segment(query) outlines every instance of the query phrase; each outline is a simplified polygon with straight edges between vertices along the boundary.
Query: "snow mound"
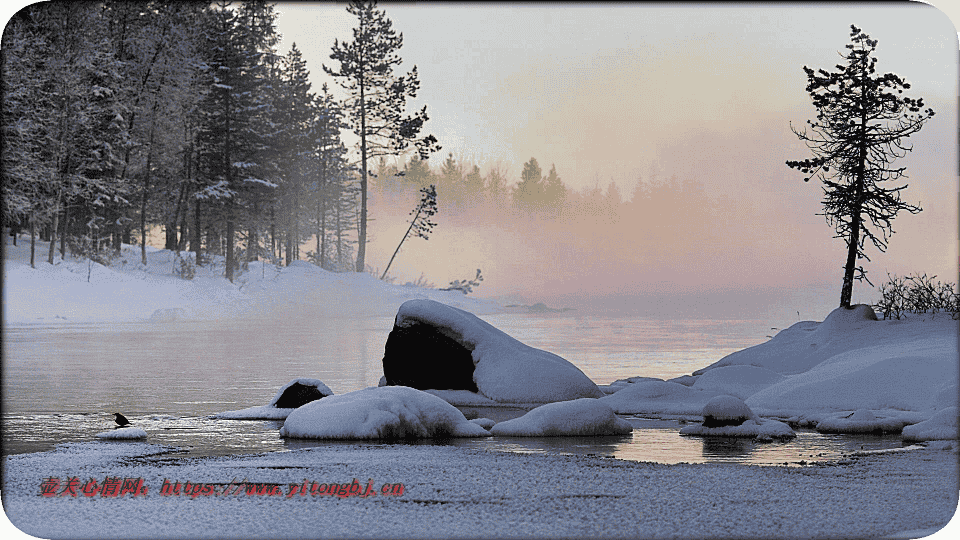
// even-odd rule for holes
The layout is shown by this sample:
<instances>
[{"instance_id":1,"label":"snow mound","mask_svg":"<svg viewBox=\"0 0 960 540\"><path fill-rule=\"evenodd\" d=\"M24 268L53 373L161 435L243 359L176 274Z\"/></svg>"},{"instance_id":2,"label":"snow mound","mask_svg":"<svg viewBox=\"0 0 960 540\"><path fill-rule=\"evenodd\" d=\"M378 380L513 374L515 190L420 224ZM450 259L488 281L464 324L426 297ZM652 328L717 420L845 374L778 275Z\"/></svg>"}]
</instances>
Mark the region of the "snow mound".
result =
<instances>
[{"instance_id":1,"label":"snow mound","mask_svg":"<svg viewBox=\"0 0 960 540\"><path fill-rule=\"evenodd\" d=\"M387 386L368 388L311 402L291 412L280 431L280 437L320 439L382 439L387 440L456 437L485 437L491 434L478 425L468 421L460 411L439 397L409 387Z\"/></svg>"},{"instance_id":2,"label":"snow mound","mask_svg":"<svg viewBox=\"0 0 960 540\"><path fill-rule=\"evenodd\" d=\"M775 439L793 438L797 435L788 425L776 420L759 418L741 399L730 395L719 395L709 400L702 408L701 413L704 419L702 424L689 425L680 429L680 435L712 436L744 438L755 438L761 441L771 441Z\"/></svg>"},{"instance_id":3,"label":"snow mound","mask_svg":"<svg viewBox=\"0 0 960 540\"><path fill-rule=\"evenodd\" d=\"M700 375L692 385L694 389L712 390L721 392L744 399L760 390L782 381L787 377L766 368L744 365L734 365L721 367L707 371Z\"/></svg>"},{"instance_id":4,"label":"snow mound","mask_svg":"<svg viewBox=\"0 0 960 540\"><path fill-rule=\"evenodd\" d=\"M135 427L127 427L123 428L120 428L110 431L95 434L98 439L111 440L141 440L147 438L147 434L143 429Z\"/></svg>"},{"instance_id":5,"label":"snow mound","mask_svg":"<svg viewBox=\"0 0 960 540\"><path fill-rule=\"evenodd\" d=\"M333 391L318 379L306 378L298 378L289 382L278 390L274 397L268 405L250 407L245 409L230 411L225 411L212 416L219 419L246 420L277 420L284 419L295 409L305 404L324 397L333 395Z\"/></svg>"},{"instance_id":6,"label":"snow mound","mask_svg":"<svg viewBox=\"0 0 960 540\"><path fill-rule=\"evenodd\" d=\"M525 345L469 312L432 300L410 300L401 305L386 345L383 365L388 384L440 390L472 390L471 385L483 396L500 403L543 403L600 397L604 394L579 368L557 355Z\"/></svg>"},{"instance_id":7,"label":"snow mound","mask_svg":"<svg viewBox=\"0 0 960 540\"><path fill-rule=\"evenodd\" d=\"M958 377L957 346L956 332L928 333L918 332L917 338L871 346L864 345L865 336L854 334L848 336L849 342L860 342L860 347L832 356L808 371L786 379L757 392L745 400L758 414L787 416L815 411L834 412L867 409L873 410L894 409L909 411L923 411L938 406L944 388L955 384ZM929 323L914 323L914 327L921 327Z\"/></svg>"},{"instance_id":8,"label":"snow mound","mask_svg":"<svg viewBox=\"0 0 960 540\"><path fill-rule=\"evenodd\" d=\"M748 420L758 420L757 416L753 412L742 400L734 396L728 395L719 395L710 399L704 406L700 414L704 417L703 425L706 427L717 427L729 425L739 425Z\"/></svg>"},{"instance_id":9,"label":"snow mound","mask_svg":"<svg viewBox=\"0 0 960 540\"><path fill-rule=\"evenodd\" d=\"M686 415L699 415L707 402L721 392L693 388L679 383L652 379L646 379L628 385L615 393L597 400L612 408L616 413L623 414Z\"/></svg>"},{"instance_id":10,"label":"snow mound","mask_svg":"<svg viewBox=\"0 0 960 540\"><path fill-rule=\"evenodd\" d=\"M731 354L712 364L693 373L699 375L715 368L732 365L750 365L768 369L784 375L790 375L805 372L832 356L870 344L897 341L889 337L890 321L879 322L871 307L860 304L847 309L839 308L831 312L823 322L805 321L799 322L780 332L768 341Z\"/></svg>"},{"instance_id":11,"label":"snow mound","mask_svg":"<svg viewBox=\"0 0 960 540\"><path fill-rule=\"evenodd\" d=\"M902 419L890 417L882 417L867 409L859 409L853 413L835 414L821 420L816 426L816 431L824 433L899 433L906 423Z\"/></svg>"},{"instance_id":12,"label":"snow mound","mask_svg":"<svg viewBox=\"0 0 960 540\"><path fill-rule=\"evenodd\" d=\"M951 407L941 410L925 421L912 425L903 428L902 437L905 441L953 440L958 438L958 411L957 407Z\"/></svg>"},{"instance_id":13,"label":"snow mound","mask_svg":"<svg viewBox=\"0 0 960 540\"><path fill-rule=\"evenodd\" d=\"M491 433L498 436L539 437L546 436L597 436L630 434L633 429L631 425L618 417L610 407L592 398L582 398L576 400L546 404L533 409L521 417L501 422L492 427Z\"/></svg>"},{"instance_id":14,"label":"snow mound","mask_svg":"<svg viewBox=\"0 0 960 540\"><path fill-rule=\"evenodd\" d=\"M795 438L796 434L787 424L771 419L759 419L753 420L748 420L739 425L730 425L715 427L708 427L698 424L688 425L680 429L679 434L686 435L717 437L754 438L761 441L769 441L775 439Z\"/></svg>"}]
</instances>

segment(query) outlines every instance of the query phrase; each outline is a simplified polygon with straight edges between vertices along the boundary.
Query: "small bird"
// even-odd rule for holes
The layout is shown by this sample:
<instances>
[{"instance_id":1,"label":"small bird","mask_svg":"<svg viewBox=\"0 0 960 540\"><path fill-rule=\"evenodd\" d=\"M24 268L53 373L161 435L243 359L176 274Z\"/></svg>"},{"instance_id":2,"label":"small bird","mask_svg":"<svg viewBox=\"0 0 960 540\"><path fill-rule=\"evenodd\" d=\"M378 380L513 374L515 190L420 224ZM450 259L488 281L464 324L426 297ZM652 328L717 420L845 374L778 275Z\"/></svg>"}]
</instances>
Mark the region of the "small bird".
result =
<instances>
[{"instance_id":1,"label":"small bird","mask_svg":"<svg viewBox=\"0 0 960 540\"><path fill-rule=\"evenodd\" d=\"M118 426L122 427L130 424L130 423L126 417L125 417L120 413L115 413L115 421L118 425Z\"/></svg>"}]
</instances>

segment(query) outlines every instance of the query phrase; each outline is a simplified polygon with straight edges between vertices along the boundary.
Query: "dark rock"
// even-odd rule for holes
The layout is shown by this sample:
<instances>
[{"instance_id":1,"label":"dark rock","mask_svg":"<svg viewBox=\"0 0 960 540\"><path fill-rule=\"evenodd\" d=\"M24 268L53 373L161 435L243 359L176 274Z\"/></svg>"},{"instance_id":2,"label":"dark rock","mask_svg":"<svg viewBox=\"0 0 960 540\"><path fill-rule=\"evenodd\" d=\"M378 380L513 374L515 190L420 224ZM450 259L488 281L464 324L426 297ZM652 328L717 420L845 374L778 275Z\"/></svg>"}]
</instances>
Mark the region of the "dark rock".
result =
<instances>
[{"instance_id":1,"label":"dark rock","mask_svg":"<svg viewBox=\"0 0 960 540\"><path fill-rule=\"evenodd\" d=\"M386 385L395 386L406 386L421 390L433 389L442 390L465 390L479 392L473 377L475 365L472 356L472 351L457 340L443 333L439 328L425 323L408 321L402 326L395 325L388 336L382 361Z\"/></svg>"},{"instance_id":2,"label":"dark rock","mask_svg":"<svg viewBox=\"0 0 960 540\"><path fill-rule=\"evenodd\" d=\"M287 388L276 401L274 406L278 408L297 408L305 404L316 400L325 397L316 386L309 386L296 382Z\"/></svg>"}]
</instances>

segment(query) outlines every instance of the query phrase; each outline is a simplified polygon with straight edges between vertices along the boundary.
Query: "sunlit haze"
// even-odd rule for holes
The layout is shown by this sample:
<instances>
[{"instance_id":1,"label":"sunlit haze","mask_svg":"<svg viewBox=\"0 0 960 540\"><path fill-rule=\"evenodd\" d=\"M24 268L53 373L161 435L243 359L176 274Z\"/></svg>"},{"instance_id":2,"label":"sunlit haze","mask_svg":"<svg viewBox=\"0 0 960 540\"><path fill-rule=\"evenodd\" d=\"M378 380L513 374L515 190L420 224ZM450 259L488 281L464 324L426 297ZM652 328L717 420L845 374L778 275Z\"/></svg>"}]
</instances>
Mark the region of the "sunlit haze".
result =
<instances>
[{"instance_id":1,"label":"sunlit haze","mask_svg":"<svg viewBox=\"0 0 960 540\"><path fill-rule=\"evenodd\" d=\"M924 208L917 216L903 213L892 223L895 231L886 254L869 247L865 268L874 285L886 280L886 273L926 273L951 282L957 280L957 139L958 47L956 30L947 16L928 5L907 4L685 5L655 4L459 5L381 4L403 38L403 72L417 66L422 88L408 110L428 107L427 133L435 134L444 148L430 158L430 166L437 172L448 154L471 169L475 163L485 177L494 166L506 173L508 185L517 184L524 163L535 157L546 175L552 165L570 190L608 194L613 183L622 201L631 200L639 185L655 192L670 178L698 194L685 205L663 206L645 216L514 223L492 211L482 219L453 219L457 209L441 207L431 239L407 241L389 272L401 283L422 277L438 285L471 276L481 267L485 280L475 294L580 306L598 306L652 313L703 309L706 314L741 316L748 314L821 318L838 303L845 246L821 215L822 189L783 162L811 156L790 130L815 117L802 67L835 69L854 23L877 41L878 71L898 73L913 85L910 92L934 108L937 115L911 141L915 150L901 161L909 177L904 199ZM337 96L344 94L321 67L336 65L329 57L334 40L350 40L355 18L340 4L279 3L282 54L295 42L307 61L315 91L326 81ZM407 212L417 203L415 192L403 202L373 199L367 264L382 270L407 227ZM872 303L879 298L878 290L861 281L854 287L854 301ZM391 162L402 168L406 157Z\"/></svg>"}]
</instances>

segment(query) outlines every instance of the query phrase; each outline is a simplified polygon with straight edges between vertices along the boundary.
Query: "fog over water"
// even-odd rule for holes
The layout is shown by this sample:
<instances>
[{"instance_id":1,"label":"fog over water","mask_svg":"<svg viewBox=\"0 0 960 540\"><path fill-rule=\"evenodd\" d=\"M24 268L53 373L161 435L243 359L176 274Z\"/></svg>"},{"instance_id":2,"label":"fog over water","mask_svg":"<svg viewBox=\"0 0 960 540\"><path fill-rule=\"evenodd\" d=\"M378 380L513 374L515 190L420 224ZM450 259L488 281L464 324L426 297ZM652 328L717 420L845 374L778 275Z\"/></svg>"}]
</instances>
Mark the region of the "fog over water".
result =
<instances>
[{"instance_id":1,"label":"fog over water","mask_svg":"<svg viewBox=\"0 0 960 540\"><path fill-rule=\"evenodd\" d=\"M921 98L938 113L910 142L915 150L896 164L907 167L906 201L921 205L923 213L898 215L886 254L868 246L864 267L874 285L885 281L887 272L902 275L917 272L957 281L957 35L948 18L933 8L917 3L862 7L815 5L686 6L676 5L381 5L404 37L402 70L418 67L422 89L409 110L426 105L431 119L425 127L444 147L428 161L436 175L450 153L465 174L476 165L485 181L497 169L511 188L518 183L525 163L535 157L545 177L552 166L579 204L566 206L558 218L532 217L511 211L509 197L457 206L440 184L438 225L428 241L414 239L406 242L389 272L400 283L421 278L440 286L483 270L484 281L475 295L593 310L690 317L797 316L821 320L838 302L845 246L822 216L820 183L806 182L783 162L811 156L790 130L815 117L802 67L835 69L854 23L877 40L878 71L898 73L912 84L910 95ZM342 5L279 4L283 51L293 42L304 52L315 88L324 82L341 91L322 71L334 39L349 40L354 21ZM373 191L367 264L382 271L406 229L408 213L418 202L415 187L389 196ZM854 287L854 302L875 302L880 294L864 281ZM616 211L596 210L604 200L620 200ZM403 169L405 159L387 163Z\"/></svg>"}]
</instances>

